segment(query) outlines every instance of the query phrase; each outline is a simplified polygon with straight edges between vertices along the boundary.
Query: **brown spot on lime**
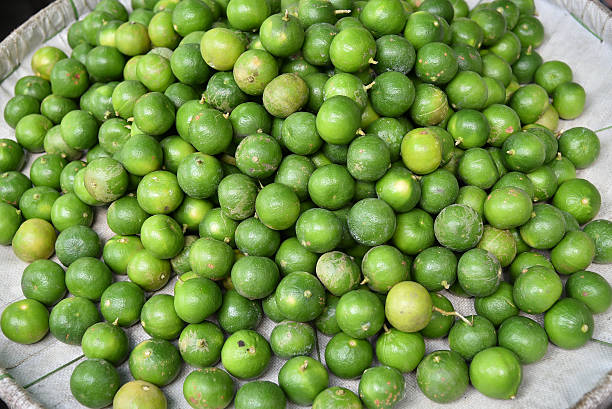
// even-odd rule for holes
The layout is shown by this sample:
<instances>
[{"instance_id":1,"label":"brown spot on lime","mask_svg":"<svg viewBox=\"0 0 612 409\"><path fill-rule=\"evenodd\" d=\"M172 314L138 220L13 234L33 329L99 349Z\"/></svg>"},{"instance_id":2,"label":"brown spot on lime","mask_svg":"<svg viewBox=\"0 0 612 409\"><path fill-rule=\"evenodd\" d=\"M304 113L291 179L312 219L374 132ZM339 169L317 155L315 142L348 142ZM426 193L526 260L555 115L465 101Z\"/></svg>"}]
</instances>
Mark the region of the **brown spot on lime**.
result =
<instances>
[{"instance_id":1,"label":"brown spot on lime","mask_svg":"<svg viewBox=\"0 0 612 409\"><path fill-rule=\"evenodd\" d=\"M243 347L245 346L245 342L243 340L239 340L237 343L239 347Z\"/></svg>"}]
</instances>

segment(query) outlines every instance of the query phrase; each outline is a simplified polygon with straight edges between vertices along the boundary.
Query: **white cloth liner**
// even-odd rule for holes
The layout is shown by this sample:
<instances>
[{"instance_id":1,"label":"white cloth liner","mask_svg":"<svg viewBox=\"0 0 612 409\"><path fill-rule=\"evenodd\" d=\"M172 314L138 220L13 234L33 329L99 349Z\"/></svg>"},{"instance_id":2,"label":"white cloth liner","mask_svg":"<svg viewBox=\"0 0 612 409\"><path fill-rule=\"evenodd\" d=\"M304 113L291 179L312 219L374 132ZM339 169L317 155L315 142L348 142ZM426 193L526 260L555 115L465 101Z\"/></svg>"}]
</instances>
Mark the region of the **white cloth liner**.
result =
<instances>
[{"instance_id":1,"label":"white cloth liner","mask_svg":"<svg viewBox=\"0 0 612 409\"><path fill-rule=\"evenodd\" d=\"M612 368L612 311L595 316L595 339L582 348L572 351L565 351L550 345L548 354L542 361L523 367L524 379L515 401L496 401L483 396L471 387L463 398L450 405L438 405L428 400L417 387L414 373L406 375L406 396L397 407L466 408L566 408L572 406ZM587 91L587 104L584 115L573 121L561 121L560 130L575 126L585 126L594 130L612 126L612 106L609 98L612 87L612 23L604 8L589 0L555 0L572 10L573 14L583 19L598 36L607 40L602 42L577 22L565 9L549 0L536 0L538 14L546 29L546 40L538 50L545 60L557 59L567 62L572 68L576 79ZM71 408L80 407L72 397L69 388L70 376L82 353L81 348L60 343L50 335L36 345L24 346L10 342L0 333L0 366L5 367L19 385L35 384L26 389L47 408ZM44 43L58 47L71 54L66 38L67 27L75 17L73 3L81 19L95 4L95 0L58 0L24 24L0 44L0 79L14 70L0 85L0 107L13 96L14 83L24 75L31 75L29 64L32 53ZM590 168L579 172L579 176L591 180L601 192L603 204L598 218L612 219L612 162L608 158L612 157L612 128L599 132L602 148L600 159ZM21 273L27 264L15 258L10 247L0 247L0 281L4 283L0 296L0 310L10 303L23 298L20 287ZM183 379L194 369L185 364L178 379L163 389L168 399L170 408L187 408L182 395ZM94 228L105 241L114 235L106 225L104 207L97 210ZM472 300L463 299L447 294L456 310L465 315L474 313ZM127 329L132 347L148 337L139 324ZM274 356L268 370L262 378L277 382L277 374L284 361ZM329 383L346 387L357 392L358 380L342 380L331 375ZM608 265L593 265L589 269L598 272L612 283L612 268ZM427 353L438 349L449 349L446 340L427 340ZM14 131L0 119L0 138L14 138ZM268 339L274 323L266 319L258 329ZM119 367L123 383L131 379L128 366L126 362ZM329 338L319 334L320 358L324 361L324 347ZM36 155L30 155L24 174L29 174L28 168ZM173 279L161 292L170 292L174 284ZM468 0L472 8L478 1ZM121 0L128 7L130 0ZM15 69L18 62L23 63Z\"/></svg>"}]
</instances>

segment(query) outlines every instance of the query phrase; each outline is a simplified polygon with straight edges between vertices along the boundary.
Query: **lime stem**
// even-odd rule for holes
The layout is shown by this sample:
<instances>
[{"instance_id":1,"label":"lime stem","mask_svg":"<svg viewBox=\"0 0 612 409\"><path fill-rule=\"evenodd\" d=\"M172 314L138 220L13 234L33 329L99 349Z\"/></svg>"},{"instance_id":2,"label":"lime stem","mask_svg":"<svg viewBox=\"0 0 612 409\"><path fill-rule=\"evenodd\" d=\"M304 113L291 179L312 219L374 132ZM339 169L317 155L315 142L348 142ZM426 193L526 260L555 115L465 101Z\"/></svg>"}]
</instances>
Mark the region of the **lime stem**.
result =
<instances>
[{"instance_id":1,"label":"lime stem","mask_svg":"<svg viewBox=\"0 0 612 409\"><path fill-rule=\"evenodd\" d=\"M223 154L221 157L221 160L227 164L229 164L235 166L236 166L236 160L234 157L227 154Z\"/></svg>"},{"instance_id":2,"label":"lime stem","mask_svg":"<svg viewBox=\"0 0 612 409\"><path fill-rule=\"evenodd\" d=\"M373 87L375 85L376 81L372 81L372 82L368 84L363 86L364 90L366 90L366 91Z\"/></svg>"},{"instance_id":3,"label":"lime stem","mask_svg":"<svg viewBox=\"0 0 612 409\"><path fill-rule=\"evenodd\" d=\"M448 311L443 310L435 306L432 306L433 310L445 316L455 316L463 321L468 325L473 327L473 323L471 322L463 316L455 311L450 312Z\"/></svg>"}]
</instances>

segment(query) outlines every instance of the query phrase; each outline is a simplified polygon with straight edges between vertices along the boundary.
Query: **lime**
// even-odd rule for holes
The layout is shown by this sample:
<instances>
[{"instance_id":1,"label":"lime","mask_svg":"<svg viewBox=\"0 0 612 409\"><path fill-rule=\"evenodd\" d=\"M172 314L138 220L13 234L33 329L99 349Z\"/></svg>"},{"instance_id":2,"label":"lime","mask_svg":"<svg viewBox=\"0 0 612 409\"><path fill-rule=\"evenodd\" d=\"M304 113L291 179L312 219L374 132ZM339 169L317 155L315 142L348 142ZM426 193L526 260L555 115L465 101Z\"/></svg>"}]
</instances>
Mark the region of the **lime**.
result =
<instances>
[{"instance_id":1,"label":"lime","mask_svg":"<svg viewBox=\"0 0 612 409\"><path fill-rule=\"evenodd\" d=\"M46 335L49 330L49 313L43 304L33 299L24 299L13 303L7 306L2 313L1 318L1 329L4 335L13 342L24 344L30 344L38 342Z\"/></svg>"},{"instance_id":2,"label":"lime","mask_svg":"<svg viewBox=\"0 0 612 409\"><path fill-rule=\"evenodd\" d=\"M498 341L499 345L508 349L515 353L519 359L521 363L526 364L536 362L545 356L548 348L548 338L544 329L536 322L529 318L520 316L516 316L506 319L500 326L498 332Z\"/></svg>"},{"instance_id":3,"label":"lime","mask_svg":"<svg viewBox=\"0 0 612 409\"><path fill-rule=\"evenodd\" d=\"M174 380L178 375L181 369L182 363L179 353L176 347L166 340L153 338L144 341L135 346L131 352L129 358L129 369L134 379L149 382L160 387L168 384Z\"/></svg>"},{"instance_id":4,"label":"lime","mask_svg":"<svg viewBox=\"0 0 612 409\"><path fill-rule=\"evenodd\" d=\"M297 356L287 361L280 370L278 374L278 381L280 386L285 393L289 400L300 405L311 405L314 401L318 394L329 386L329 377L326 368L318 361L312 358L305 356Z\"/></svg>"},{"instance_id":5,"label":"lime","mask_svg":"<svg viewBox=\"0 0 612 409\"><path fill-rule=\"evenodd\" d=\"M469 385L468 368L462 357L457 353L453 351L434 351L425 357L418 366L417 371L417 383L421 391L430 399L439 403L448 403L456 400L463 396Z\"/></svg>"},{"instance_id":6,"label":"lime","mask_svg":"<svg viewBox=\"0 0 612 409\"><path fill-rule=\"evenodd\" d=\"M126 382L117 392L113 400L113 407L117 409L167 409L167 401L162 391L152 383L140 380Z\"/></svg>"},{"instance_id":7,"label":"lime","mask_svg":"<svg viewBox=\"0 0 612 409\"><path fill-rule=\"evenodd\" d=\"M178 344L181 356L186 363L199 368L204 368L217 363L220 359L221 349L224 339L222 331L213 323L207 321L197 324L190 324L185 327L181 333Z\"/></svg>"},{"instance_id":8,"label":"lime","mask_svg":"<svg viewBox=\"0 0 612 409\"><path fill-rule=\"evenodd\" d=\"M103 316L108 322L125 327L131 326L139 320L141 309L145 302L145 298L143 290L135 284L131 282L117 282L110 285L102 294L100 302L100 309Z\"/></svg>"},{"instance_id":9,"label":"lime","mask_svg":"<svg viewBox=\"0 0 612 409\"><path fill-rule=\"evenodd\" d=\"M312 326L310 324L290 321L285 321L275 326L270 335L270 342L273 354L282 358L287 359L301 355L310 355L315 348L316 336Z\"/></svg>"},{"instance_id":10,"label":"lime","mask_svg":"<svg viewBox=\"0 0 612 409\"><path fill-rule=\"evenodd\" d=\"M522 371L519 361L514 353L507 349L502 347L490 347L478 353L473 359L469 369L470 379L474 387L480 392L487 396L497 399L514 399L522 379Z\"/></svg>"},{"instance_id":11,"label":"lime","mask_svg":"<svg viewBox=\"0 0 612 409\"><path fill-rule=\"evenodd\" d=\"M392 327L379 336L376 342L376 356L381 364L394 368L404 373L408 373L414 370L422 359L425 353L425 345L422 335L415 333L408 333L402 332Z\"/></svg>"},{"instance_id":12,"label":"lime","mask_svg":"<svg viewBox=\"0 0 612 409\"><path fill-rule=\"evenodd\" d=\"M359 383L359 396L368 409L373 409L377 408L384 409L389 409L395 407L397 403L404 397L405 387L405 381L401 373L396 369L386 366L377 366L368 369L364 372Z\"/></svg>"},{"instance_id":13,"label":"lime","mask_svg":"<svg viewBox=\"0 0 612 409\"><path fill-rule=\"evenodd\" d=\"M120 385L120 380L118 372L110 363L103 359L88 359L78 364L72 373L70 380L70 389L72 394L78 402L87 407L92 408L102 408L111 404L114 396Z\"/></svg>"}]
</instances>

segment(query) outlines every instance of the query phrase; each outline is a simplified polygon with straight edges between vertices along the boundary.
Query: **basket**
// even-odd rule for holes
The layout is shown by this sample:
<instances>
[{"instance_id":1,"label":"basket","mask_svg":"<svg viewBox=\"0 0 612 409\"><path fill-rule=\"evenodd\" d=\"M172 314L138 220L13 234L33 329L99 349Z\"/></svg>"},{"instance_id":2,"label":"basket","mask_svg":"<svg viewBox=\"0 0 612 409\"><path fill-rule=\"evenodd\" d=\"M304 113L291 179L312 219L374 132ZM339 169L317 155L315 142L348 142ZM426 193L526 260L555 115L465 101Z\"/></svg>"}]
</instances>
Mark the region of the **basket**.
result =
<instances>
[{"instance_id":1,"label":"basket","mask_svg":"<svg viewBox=\"0 0 612 409\"><path fill-rule=\"evenodd\" d=\"M546 41L539 51L545 60L556 59L564 60L572 66L576 80L587 90L587 104L584 115L573 121L562 121L560 129L576 126L586 126L597 131L602 143L601 157L591 168L580 171L579 175L592 181L601 192L603 205L598 217L612 219L612 160L612 111L609 97L612 87L612 12L597 0L535 0L539 15L546 28ZM564 408L591 409L612 407L612 310L596 316L594 339L578 350L566 351L550 345L548 354L542 361L524 367L524 380L515 401L496 401L485 397L471 388L461 400L449 405L439 405L430 401L418 390L414 374L406 375L406 395L397 408L421 407L446 408ZM0 399L4 400L10 409L69 408L80 407L69 392L69 379L73 369L83 358L80 347L62 344L50 336L35 345L25 346L12 343L0 333ZM74 21L85 16L96 4L96 0L57 0L31 18L0 43L0 106L12 97L14 84L19 77L31 74L29 63L32 53L44 43L58 47L70 54L66 38L67 27ZM0 310L23 296L19 284L21 273L26 265L15 257L10 247L0 247L0 280L5 284L0 296ZM178 379L164 389L170 408L186 408L182 393L182 382L190 370L186 364ZM105 241L114 235L105 224L104 209L97 209L96 221L93 227ZM474 314L472 301L446 294L459 313ZM127 330L132 347L148 337L138 325ZM283 362L275 356L263 379L274 381ZM599 273L612 283L612 266L593 265L590 269ZM332 375L330 384L345 386L356 392L358 380L339 380ZM427 353L448 347L445 340L427 341ZM14 131L0 119L0 138L14 138ZM316 357L321 359L329 337L319 335ZM274 324L269 320L262 323L258 330L268 338ZM126 363L118 367L122 382L130 380L129 370ZM172 280L162 292L168 292L173 285ZM468 0L472 8L478 1ZM129 0L121 0L123 4L129 7ZM34 158L30 155L27 170ZM542 316L533 318L542 323Z\"/></svg>"}]
</instances>

